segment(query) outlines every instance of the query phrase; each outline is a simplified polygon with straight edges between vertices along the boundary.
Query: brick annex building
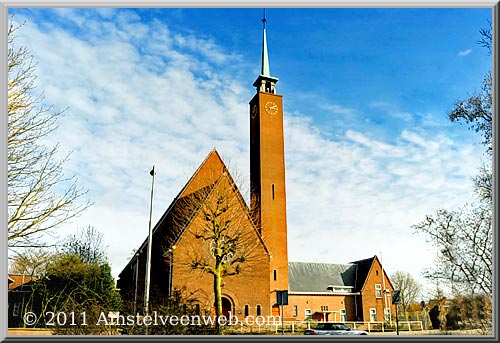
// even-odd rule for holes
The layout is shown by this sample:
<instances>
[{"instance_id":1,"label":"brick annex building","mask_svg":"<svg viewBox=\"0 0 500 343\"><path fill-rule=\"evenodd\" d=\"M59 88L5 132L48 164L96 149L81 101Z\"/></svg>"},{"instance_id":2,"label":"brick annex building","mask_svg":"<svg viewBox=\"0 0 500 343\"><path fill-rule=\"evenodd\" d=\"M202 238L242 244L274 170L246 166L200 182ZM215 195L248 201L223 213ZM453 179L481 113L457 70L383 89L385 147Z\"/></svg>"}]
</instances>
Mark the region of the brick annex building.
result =
<instances>
[{"instance_id":1,"label":"brick annex building","mask_svg":"<svg viewBox=\"0 0 500 343\"><path fill-rule=\"evenodd\" d=\"M283 115L282 95L277 94L275 86L278 80L270 75L267 48L266 29L264 20L261 73L253 84L256 88L256 94L250 101L250 171L251 203L249 208L216 149L211 151L205 160L170 205L153 229L151 259L150 298L166 297L175 290L183 290L194 296L204 313L214 313L214 280L213 275L191 268L194 256L210 262L212 246L209 241L199 239L203 225L204 215L201 210L186 211L192 201L213 203L217 201L216 190L229 189L235 202L229 212L246 213L239 217L238 227L243 233L252 251L252 258L246 263L242 263L238 274L222 278L223 312L239 316L280 315L280 309L276 303L276 290L288 290L288 305L284 307L284 320L305 320L310 318L322 321L382 321L396 311L390 300L390 292L394 289L379 260L376 256L346 264L289 262L287 252L287 231ZM135 303L137 310L141 310L144 294L148 240L146 239L120 274L117 285L124 299Z\"/></svg>"}]
</instances>

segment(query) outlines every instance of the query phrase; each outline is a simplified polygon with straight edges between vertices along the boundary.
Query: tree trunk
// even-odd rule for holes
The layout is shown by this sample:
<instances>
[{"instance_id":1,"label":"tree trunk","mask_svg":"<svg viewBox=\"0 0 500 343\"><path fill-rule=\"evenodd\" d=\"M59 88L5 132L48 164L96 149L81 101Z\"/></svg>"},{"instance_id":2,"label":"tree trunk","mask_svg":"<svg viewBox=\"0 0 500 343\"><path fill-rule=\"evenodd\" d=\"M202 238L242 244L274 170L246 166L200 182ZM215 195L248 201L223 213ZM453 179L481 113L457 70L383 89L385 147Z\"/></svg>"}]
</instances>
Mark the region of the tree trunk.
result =
<instances>
[{"instance_id":1,"label":"tree trunk","mask_svg":"<svg viewBox=\"0 0 500 343\"><path fill-rule=\"evenodd\" d=\"M219 318L222 316L222 297L221 293L222 293L221 287L222 281L221 270L220 265L217 265L215 269L214 278L214 284L215 306L215 312L216 318L215 322L216 334L219 334L220 332Z\"/></svg>"}]
</instances>

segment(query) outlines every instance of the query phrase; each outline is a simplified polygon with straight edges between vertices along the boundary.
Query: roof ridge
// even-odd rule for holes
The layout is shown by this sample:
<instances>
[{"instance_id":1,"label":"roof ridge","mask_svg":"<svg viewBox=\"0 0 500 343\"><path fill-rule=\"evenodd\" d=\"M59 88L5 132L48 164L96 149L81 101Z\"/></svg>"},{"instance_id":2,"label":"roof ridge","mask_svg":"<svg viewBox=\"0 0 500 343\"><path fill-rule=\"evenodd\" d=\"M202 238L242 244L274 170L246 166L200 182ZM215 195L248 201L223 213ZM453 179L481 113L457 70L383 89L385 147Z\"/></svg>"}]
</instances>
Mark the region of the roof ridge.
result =
<instances>
[{"instance_id":1,"label":"roof ridge","mask_svg":"<svg viewBox=\"0 0 500 343\"><path fill-rule=\"evenodd\" d=\"M332 265L354 265L357 264L352 262L346 263L337 263L323 262L319 262L301 261L290 261L287 263L291 264L293 263L296 264L315 264Z\"/></svg>"}]
</instances>

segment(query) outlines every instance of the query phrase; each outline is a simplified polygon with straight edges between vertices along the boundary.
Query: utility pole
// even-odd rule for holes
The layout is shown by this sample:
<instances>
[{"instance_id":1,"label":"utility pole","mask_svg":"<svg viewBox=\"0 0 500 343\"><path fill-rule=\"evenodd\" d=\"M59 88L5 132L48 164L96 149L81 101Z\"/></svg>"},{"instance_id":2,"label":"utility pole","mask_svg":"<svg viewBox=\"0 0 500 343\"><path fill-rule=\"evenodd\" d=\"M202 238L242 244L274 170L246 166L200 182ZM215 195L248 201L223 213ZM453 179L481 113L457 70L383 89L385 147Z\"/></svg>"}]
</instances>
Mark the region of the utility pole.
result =
<instances>
[{"instance_id":1,"label":"utility pole","mask_svg":"<svg viewBox=\"0 0 500 343\"><path fill-rule=\"evenodd\" d=\"M151 261L152 239L152 208L153 204L154 184L154 180L156 172L155 171L155 167L154 164L150 174L152 177L151 198L150 202L149 225L148 246L146 268L145 284L144 303L144 316L148 316L149 306L149 295L150 283ZM146 326L146 335L148 331L148 326Z\"/></svg>"}]
</instances>

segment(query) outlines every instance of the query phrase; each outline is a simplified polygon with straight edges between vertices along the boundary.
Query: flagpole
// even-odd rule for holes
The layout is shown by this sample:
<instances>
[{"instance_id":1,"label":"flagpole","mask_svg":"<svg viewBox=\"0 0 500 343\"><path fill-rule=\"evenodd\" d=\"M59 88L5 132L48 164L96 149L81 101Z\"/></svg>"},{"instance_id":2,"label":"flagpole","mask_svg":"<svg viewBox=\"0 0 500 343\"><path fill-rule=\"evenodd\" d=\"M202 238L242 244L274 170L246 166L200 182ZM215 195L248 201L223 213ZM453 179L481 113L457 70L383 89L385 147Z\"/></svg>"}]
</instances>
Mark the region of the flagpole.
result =
<instances>
[{"instance_id":1,"label":"flagpole","mask_svg":"<svg viewBox=\"0 0 500 343\"><path fill-rule=\"evenodd\" d=\"M153 169L149 172L152 177L151 198L150 202L149 225L148 246L146 268L145 284L144 303L144 316L148 316L149 306L149 295L150 283L151 261L152 239L152 208L153 204L154 184L154 180L156 172L155 171L155 167L153 164ZM146 335L148 328L146 325Z\"/></svg>"}]
</instances>

